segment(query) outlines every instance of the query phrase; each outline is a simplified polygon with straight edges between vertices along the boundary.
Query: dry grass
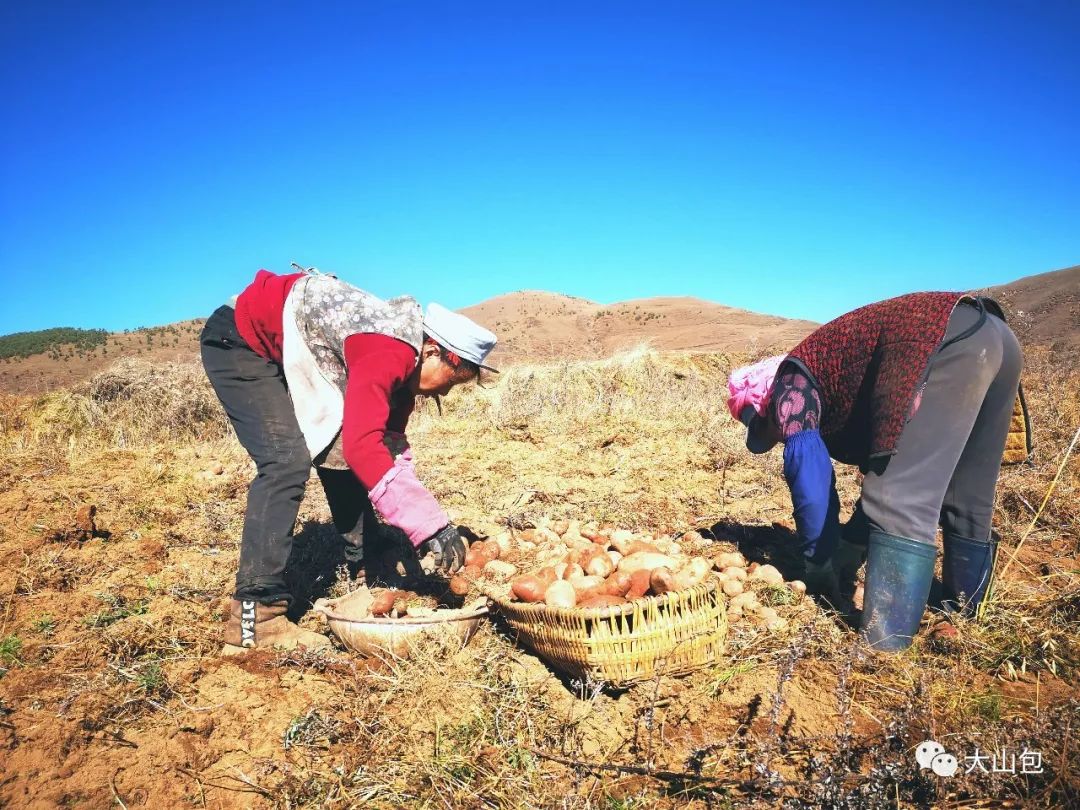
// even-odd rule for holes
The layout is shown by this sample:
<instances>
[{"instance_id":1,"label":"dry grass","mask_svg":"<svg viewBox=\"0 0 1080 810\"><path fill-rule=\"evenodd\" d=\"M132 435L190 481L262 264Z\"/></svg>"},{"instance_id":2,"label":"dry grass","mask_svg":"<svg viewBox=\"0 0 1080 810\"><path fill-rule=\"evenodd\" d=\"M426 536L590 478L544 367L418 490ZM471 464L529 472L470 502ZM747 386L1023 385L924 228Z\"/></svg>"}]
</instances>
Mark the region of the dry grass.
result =
<instances>
[{"instance_id":1,"label":"dry grass","mask_svg":"<svg viewBox=\"0 0 1080 810\"><path fill-rule=\"evenodd\" d=\"M537 807L594 808L783 806L892 807L981 800L1054 808L1080 799L1076 726L1080 652L1080 516L1076 507L1080 465L1073 462L982 624L966 623L948 644L921 639L903 656L866 657L850 632L817 609L792 608L791 632L778 636L736 627L725 660L684 679L661 678L620 695L556 678L494 623L460 653L431 649L415 659L371 665L344 655L257 655L241 663L215 657L223 604L234 570L249 466L199 369L130 363L69 392L0 402L0 552L12 563L0 572L0 749L0 802L13 805L269 807ZM456 519L483 532L549 517L591 517L656 531L709 527L753 558L792 565L789 505L776 456L750 457L723 403L723 381L738 357L635 352L602 362L511 368L491 388L454 392L441 415L424 405L410 431L422 475ZM997 519L1009 554L1041 499L1080 420L1080 376L1032 350L1025 379L1036 415L1037 463L1003 474ZM302 510L291 576L308 599L334 589L342 557L316 483ZM943 780L916 769L912 749L930 736L958 753L1027 746L1044 754L1042 775L970 774ZM75 545L47 540L85 500L95 502L109 535ZM840 472L844 508L857 496L857 476Z\"/></svg>"}]
</instances>

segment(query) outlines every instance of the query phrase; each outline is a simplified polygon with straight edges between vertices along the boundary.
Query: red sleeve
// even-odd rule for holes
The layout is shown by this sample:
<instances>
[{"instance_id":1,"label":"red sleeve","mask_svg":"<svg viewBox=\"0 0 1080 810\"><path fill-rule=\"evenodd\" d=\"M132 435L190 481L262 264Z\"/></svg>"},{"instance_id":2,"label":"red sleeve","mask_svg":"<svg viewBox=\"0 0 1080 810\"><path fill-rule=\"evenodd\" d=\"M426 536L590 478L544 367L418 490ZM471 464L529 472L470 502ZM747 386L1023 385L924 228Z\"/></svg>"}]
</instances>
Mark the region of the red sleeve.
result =
<instances>
[{"instance_id":1,"label":"red sleeve","mask_svg":"<svg viewBox=\"0 0 1080 810\"><path fill-rule=\"evenodd\" d=\"M384 433L388 430L403 432L412 408L413 398L403 386L416 367L416 351L406 343L387 336L372 334L356 334L347 338L343 346L348 377L345 396L342 432L342 450L345 460L367 490L371 490L393 466L393 457L383 442Z\"/></svg>"}]
</instances>

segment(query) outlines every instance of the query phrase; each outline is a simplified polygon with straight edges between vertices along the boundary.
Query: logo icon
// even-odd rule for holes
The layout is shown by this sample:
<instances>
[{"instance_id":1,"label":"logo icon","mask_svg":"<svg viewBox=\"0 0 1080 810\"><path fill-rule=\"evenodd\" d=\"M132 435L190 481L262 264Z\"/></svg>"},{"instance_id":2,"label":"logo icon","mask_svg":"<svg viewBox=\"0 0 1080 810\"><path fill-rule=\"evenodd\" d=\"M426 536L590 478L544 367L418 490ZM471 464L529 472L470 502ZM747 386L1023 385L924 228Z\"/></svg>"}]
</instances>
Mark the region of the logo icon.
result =
<instances>
[{"instance_id":1,"label":"logo icon","mask_svg":"<svg viewBox=\"0 0 1080 810\"><path fill-rule=\"evenodd\" d=\"M931 768L936 775L943 777L951 777L958 771L958 761L956 757L948 753L941 753L934 757L931 764Z\"/></svg>"},{"instance_id":2,"label":"logo icon","mask_svg":"<svg viewBox=\"0 0 1080 810\"><path fill-rule=\"evenodd\" d=\"M921 769L931 768L934 758L939 755L945 753L944 747L931 739L920 744L916 749L915 755L918 763Z\"/></svg>"}]
</instances>

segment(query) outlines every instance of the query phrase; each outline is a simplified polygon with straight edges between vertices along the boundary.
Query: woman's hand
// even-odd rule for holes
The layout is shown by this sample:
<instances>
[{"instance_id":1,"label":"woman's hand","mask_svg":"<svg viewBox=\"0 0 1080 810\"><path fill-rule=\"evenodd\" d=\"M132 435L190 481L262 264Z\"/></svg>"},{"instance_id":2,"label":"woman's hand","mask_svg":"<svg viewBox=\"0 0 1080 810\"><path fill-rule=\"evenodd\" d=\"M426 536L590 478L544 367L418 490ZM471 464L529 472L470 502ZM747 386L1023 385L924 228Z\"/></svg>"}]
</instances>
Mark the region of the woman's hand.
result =
<instances>
[{"instance_id":1,"label":"woman's hand","mask_svg":"<svg viewBox=\"0 0 1080 810\"><path fill-rule=\"evenodd\" d=\"M464 541L455 525L450 523L423 543L418 549L418 555L423 556L428 552L432 553L437 571L445 574L452 574L456 572L463 566L466 553L466 549Z\"/></svg>"}]
</instances>

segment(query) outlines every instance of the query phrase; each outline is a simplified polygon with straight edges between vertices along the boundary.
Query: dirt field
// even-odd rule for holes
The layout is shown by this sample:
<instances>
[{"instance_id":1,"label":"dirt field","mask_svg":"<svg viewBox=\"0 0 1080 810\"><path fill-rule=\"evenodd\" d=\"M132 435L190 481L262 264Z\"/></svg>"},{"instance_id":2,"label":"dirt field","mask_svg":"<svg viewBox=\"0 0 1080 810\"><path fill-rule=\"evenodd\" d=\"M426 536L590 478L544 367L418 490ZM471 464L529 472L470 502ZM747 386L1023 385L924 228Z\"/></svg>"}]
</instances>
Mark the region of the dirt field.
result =
<instances>
[{"instance_id":1,"label":"dirt field","mask_svg":"<svg viewBox=\"0 0 1080 810\"><path fill-rule=\"evenodd\" d=\"M863 654L853 633L816 607L790 606L783 634L733 624L723 659L683 679L661 677L618 694L557 677L498 622L488 623L462 651L431 650L407 662L367 662L339 650L324 656L258 653L242 658L219 658L221 622L235 567L250 462L230 434L199 368L128 363L74 391L0 400L0 731L0 807L332 807L550 807L554 808L771 807L1075 806L1080 800L1080 508L1080 462L1073 458L1040 520L1020 551L982 624L962 624L957 638L935 641L923 636L903 655L875 657ZM425 406L409 431L421 475L457 521L484 535L554 517L593 519L655 532L706 531L714 551L733 550L799 575L779 454L751 458L722 402L721 381L738 357L636 353L605 362L511 368L491 389L454 392L439 415ZM1025 377L1037 418L1036 464L1003 473L997 518L1007 560L1039 507L1080 419L1080 374L1052 367L1044 353L1031 352ZM349 587L338 578L343 556L316 478L302 509L291 573L302 610L314 599ZM913 751L927 738L940 742L960 760L960 772L948 779L918 768ZM965 755L1015 754L1015 773L966 772ZM845 517L857 493L856 476L843 469L840 480ZM1040 754L1039 773L1022 773L1023 750ZM308 613L301 623L321 631L322 620Z\"/></svg>"}]
</instances>

